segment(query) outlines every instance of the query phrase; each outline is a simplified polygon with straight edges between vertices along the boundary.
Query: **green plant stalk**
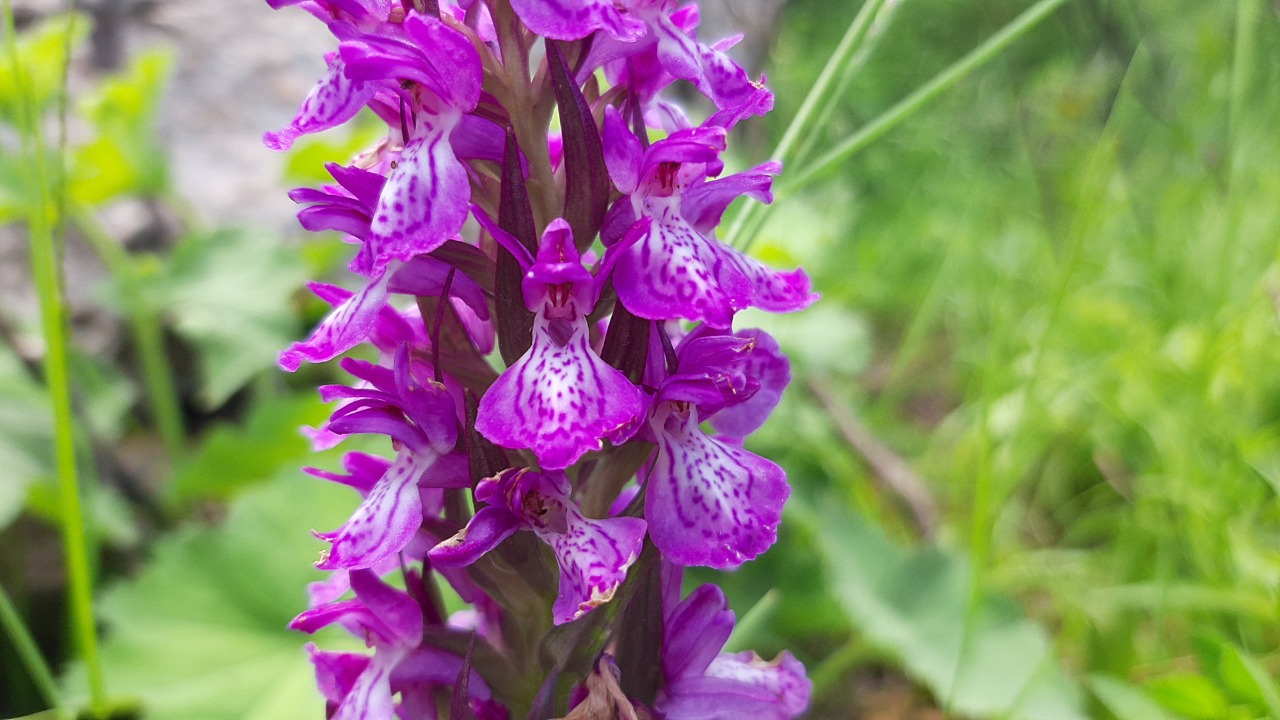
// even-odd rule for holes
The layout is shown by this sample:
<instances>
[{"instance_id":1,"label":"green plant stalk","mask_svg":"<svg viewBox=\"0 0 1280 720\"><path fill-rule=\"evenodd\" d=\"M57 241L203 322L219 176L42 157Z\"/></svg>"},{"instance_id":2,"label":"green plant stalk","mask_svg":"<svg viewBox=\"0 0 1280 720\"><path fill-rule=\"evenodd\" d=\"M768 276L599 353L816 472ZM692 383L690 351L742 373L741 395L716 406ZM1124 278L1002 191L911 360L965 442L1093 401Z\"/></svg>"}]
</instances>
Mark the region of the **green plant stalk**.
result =
<instances>
[{"instance_id":1,"label":"green plant stalk","mask_svg":"<svg viewBox=\"0 0 1280 720\"><path fill-rule=\"evenodd\" d=\"M65 313L55 235L51 223L56 204L50 196L44 141L30 93L23 80L23 69L17 51L11 0L3 0L4 32L19 97L20 134L24 153L30 160L32 179L40 200L28 215L32 267L40 308L42 333L45 344L45 379L49 390L54 420L55 462L57 472L72 614L72 626L79 653L86 667L91 701L94 708L106 707L106 692L99 655L93 611L92 573L88 549L91 544L84 518L77 471L67 346Z\"/></svg>"},{"instance_id":2,"label":"green plant stalk","mask_svg":"<svg viewBox=\"0 0 1280 720\"><path fill-rule=\"evenodd\" d=\"M112 275L121 280L124 296L123 301L132 339L138 353L149 406L171 463L175 463L184 455L186 433L180 401L176 391L175 375L164 346L163 328L158 314L146 306L140 291L142 279L137 261L126 253L100 224L88 209L74 206L70 211L70 217Z\"/></svg>"},{"instance_id":3,"label":"green plant stalk","mask_svg":"<svg viewBox=\"0 0 1280 720\"><path fill-rule=\"evenodd\" d=\"M817 129L814 125L814 116L822 107L824 102L831 103L830 95L832 87L837 79L849 71L849 65L864 41L875 17L887 0L865 0L843 37L827 61L772 154L771 159L785 163L791 159L798 143L810 132ZM731 246L749 243L758 231L769 206L761 203L755 203L745 207L734 220L725 237L725 242Z\"/></svg>"},{"instance_id":4,"label":"green plant stalk","mask_svg":"<svg viewBox=\"0 0 1280 720\"><path fill-rule=\"evenodd\" d=\"M1068 0L1040 0L972 51L931 79L907 97L877 117L796 175L788 180L783 189L783 194L791 194L816 180L823 174L859 152L907 118L952 87L974 70L993 59L1064 4Z\"/></svg>"},{"instance_id":5,"label":"green plant stalk","mask_svg":"<svg viewBox=\"0 0 1280 720\"><path fill-rule=\"evenodd\" d=\"M1228 150L1226 188L1226 223L1219 262L1219 285L1225 304L1234 276L1234 256L1237 248L1242 209L1238 199L1241 183L1241 162L1245 149L1243 145L1243 125L1248 105L1248 94L1252 83L1256 57L1256 30L1261 14L1261 0L1237 0L1235 36L1231 72L1231 89L1228 108Z\"/></svg>"},{"instance_id":6,"label":"green plant stalk","mask_svg":"<svg viewBox=\"0 0 1280 720\"><path fill-rule=\"evenodd\" d=\"M12 602L6 590L0 585L0 623L9 637L16 652L25 666L36 688L47 704L53 708L60 708L63 704L51 669L40 652L34 639L25 625L21 616Z\"/></svg>"}]
</instances>

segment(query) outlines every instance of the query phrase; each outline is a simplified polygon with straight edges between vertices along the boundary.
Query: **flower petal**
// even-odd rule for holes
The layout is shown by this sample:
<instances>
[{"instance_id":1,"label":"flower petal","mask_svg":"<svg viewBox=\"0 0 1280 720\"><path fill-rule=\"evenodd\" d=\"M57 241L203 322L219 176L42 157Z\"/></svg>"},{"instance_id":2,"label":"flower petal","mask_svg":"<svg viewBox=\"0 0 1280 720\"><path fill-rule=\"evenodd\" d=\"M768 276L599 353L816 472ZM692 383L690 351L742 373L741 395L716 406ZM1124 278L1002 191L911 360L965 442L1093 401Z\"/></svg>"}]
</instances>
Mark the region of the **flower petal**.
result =
<instances>
[{"instance_id":1,"label":"flower petal","mask_svg":"<svg viewBox=\"0 0 1280 720\"><path fill-rule=\"evenodd\" d=\"M507 508L492 505L480 509L464 529L454 536L443 541L429 551L428 556L433 563L445 566L458 566L469 565L494 548L505 539L524 527L519 518Z\"/></svg>"},{"instance_id":2,"label":"flower petal","mask_svg":"<svg viewBox=\"0 0 1280 720\"><path fill-rule=\"evenodd\" d=\"M727 256L716 247L717 242L700 234L674 211L657 214L649 232L628 248L621 251L614 273L614 284L619 298L625 307L638 317L656 320L678 317L693 322L704 322L719 328L730 327L735 310L748 306L751 295L751 285L736 264L727 261Z\"/></svg>"},{"instance_id":3,"label":"flower petal","mask_svg":"<svg viewBox=\"0 0 1280 720\"><path fill-rule=\"evenodd\" d=\"M646 525L640 518L585 519L566 497L567 532L561 533L534 531L555 550L560 570L559 591L553 607L553 619L556 624L571 622L598 606L611 600L618 587L625 581L627 570L641 552Z\"/></svg>"},{"instance_id":4,"label":"flower petal","mask_svg":"<svg viewBox=\"0 0 1280 720\"><path fill-rule=\"evenodd\" d=\"M576 40L586 37L596 30L602 30L613 37L625 40L635 40L646 32L646 24L631 16L620 13L614 0L511 0L511 5L528 29L539 35L558 40Z\"/></svg>"},{"instance_id":5,"label":"flower petal","mask_svg":"<svg viewBox=\"0 0 1280 720\"><path fill-rule=\"evenodd\" d=\"M335 127L354 117L376 94L377 83L354 81L347 77L342 59L335 53L328 57L328 68L325 74L310 91L290 125L277 132L269 132L264 135L264 144L273 150L282 151L290 149L296 138L304 134L315 133Z\"/></svg>"},{"instance_id":6,"label":"flower petal","mask_svg":"<svg viewBox=\"0 0 1280 720\"><path fill-rule=\"evenodd\" d=\"M422 523L422 507L417 485L418 479L434 461L434 454L418 455L407 449L401 451L399 457L378 482L365 500L348 521L335 532L318 535L332 544L316 564L318 568L328 570L343 568L369 568L396 554L408 544Z\"/></svg>"},{"instance_id":7,"label":"flower petal","mask_svg":"<svg viewBox=\"0 0 1280 720\"><path fill-rule=\"evenodd\" d=\"M329 360L354 347L368 337L377 323L379 315L386 303L388 276L386 275L372 281L362 290L341 303L321 323L306 341L293 344L279 355L278 365L289 372L297 371L303 361L317 363Z\"/></svg>"},{"instance_id":8,"label":"flower petal","mask_svg":"<svg viewBox=\"0 0 1280 720\"><path fill-rule=\"evenodd\" d=\"M506 448L531 448L543 469L560 469L571 465L587 452L601 449L603 439L627 431L637 420L643 409L643 394L617 370L600 359L590 347L585 318L572 323L571 335L562 345L553 340L551 323L540 315L535 321L532 347L496 380L480 401L475 428L489 440Z\"/></svg>"},{"instance_id":9,"label":"flower petal","mask_svg":"<svg viewBox=\"0 0 1280 720\"><path fill-rule=\"evenodd\" d=\"M660 447L648 479L645 514L654 543L671 562L723 569L735 567L767 550L776 541L783 505L790 491L781 467L743 449L707 436L698 427L697 411L688 406L680 413L669 403L661 403L651 422Z\"/></svg>"},{"instance_id":10,"label":"flower petal","mask_svg":"<svg viewBox=\"0 0 1280 720\"><path fill-rule=\"evenodd\" d=\"M407 145L402 152L383 189L364 245L351 265L352 271L368 276L379 275L391 260L409 260L417 255L429 253L457 234L467 218L470 187L465 167L456 157L447 139L448 134L458 117L447 118Z\"/></svg>"}]
</instances>

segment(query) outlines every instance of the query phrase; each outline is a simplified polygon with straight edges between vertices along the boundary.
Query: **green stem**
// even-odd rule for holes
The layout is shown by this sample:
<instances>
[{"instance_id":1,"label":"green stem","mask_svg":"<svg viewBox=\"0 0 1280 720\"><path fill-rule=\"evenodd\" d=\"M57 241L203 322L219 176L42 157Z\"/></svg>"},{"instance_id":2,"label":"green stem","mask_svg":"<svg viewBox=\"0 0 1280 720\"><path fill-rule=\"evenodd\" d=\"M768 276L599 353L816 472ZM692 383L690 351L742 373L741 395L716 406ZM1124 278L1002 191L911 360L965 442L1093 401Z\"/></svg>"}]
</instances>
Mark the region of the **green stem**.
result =
<instances>
[{"instance_id":1,"label":"green stem","mask_svg":"<svg viewBox=\"0 0 1280 720\"><path fill-rule=\"evenodd\" d=\"M1234 48L1231 73L1231 92L1228 108L1228 145L1226 207L1226 224L1219 263L1219 287L1223 296L1223 307L1234 278L1234 259L1238 243L1241 209L1238 199L1241 182L1241 162L1245 149L1242 139L1243 122L1247 112L1249 90L1252 84L1256 53L1256 29L1261 13L1260 2L1256 0L1238 0L1237 7Z\"/></svg>"},{"instance_id":2,"label":"green stem","mask_svg":"<svg viewBox=\"0 0 1280 720\"><path fill-rule=\"evenodd\" d=\"M120 280L124 296L123 302L132 338L138 354L150 409L171 463L175 463L184 455L186 433L180 400L177 393L174 372L165 349L162 323L158 314L148 307L141 293L143 279L136 260L123 250L87 209L73 206L70 211L71 218L112 276Z\"/></svg>"},{"instance_id":3,"label":"green stem","mask_svg":"<svg viewBox=\"0 0 1280 720\"><path fill-rule=\"evenodd\" d=\"M972 51L931 79L907 97L876 118L790 179L785 186L784 193L789 194L811 183L825 173L848 159L882 136L891 129L952 87L974 70L996 57L1010 45L1064 4L1068 0L1040 0Z\"/></svg>"},{"instance_id":4,"label":"green stem","mask_svg":"<svg viewBox=\"0 0 1280 720\"><path fill-rule=\"evenodd\" d=\"M781 601L781 596L776 588L772 588L765 593L742 617L736 624L725 646L728 651L734 652L751 649L771 621Z\"/></svg>"},{"instance_id":5,"label":"green stem","mask_svg":"<svg viewBox=\"0 0 1280 720\"><path fill-rule=\"evenodd\" d=\"M0 585L0 623L9 637L17 654L26 667L30 677L38 691L48 705L53 708L61 708L62 701L51 669L40 652L36 643L4 588Z\"/></svg>"},{"instance_id":6,"label":"green stem","mask_svg":"<svg viewBox=\"0 0 1280 720\"><path fill-rule=\"evenodd\" d=\"M849 71L849 65L864 41L875 17L887 0L866 0L817 78L772 154L772 159L785 163L792 159L796 146L814 129L813 124L814 117L824 104L832 102L831 91L835 81ZM758 202L747 206L738 215L725 236L724 241L731 246L749 243L758 231L770 206Z\"/></svg>"},{"instance_id":7,"label":"green stem","mask_svg":"<svg viewBox=\"0 0 1280 720\"><path fill-rule=\"evenodd\" d=\"M11 0L3 0L4 35L18 92L19 133L32 175L29 180L38 193L39 201L28 211L31 263L39 301L43 339L46 345L44 364L54 419L55 462L57 471L72 614L72 625L79 652L87 671L91 701L94 708L105 707L106 691L98 651L94 617L88 531L84 519L77 471L67 346L66 315L63 299L60 260L52 224L56 211L56 204L51 196L44 141L35 106L16 47ZM67 22L75 22L72 14Z\"/></svg>"}]
</instances>

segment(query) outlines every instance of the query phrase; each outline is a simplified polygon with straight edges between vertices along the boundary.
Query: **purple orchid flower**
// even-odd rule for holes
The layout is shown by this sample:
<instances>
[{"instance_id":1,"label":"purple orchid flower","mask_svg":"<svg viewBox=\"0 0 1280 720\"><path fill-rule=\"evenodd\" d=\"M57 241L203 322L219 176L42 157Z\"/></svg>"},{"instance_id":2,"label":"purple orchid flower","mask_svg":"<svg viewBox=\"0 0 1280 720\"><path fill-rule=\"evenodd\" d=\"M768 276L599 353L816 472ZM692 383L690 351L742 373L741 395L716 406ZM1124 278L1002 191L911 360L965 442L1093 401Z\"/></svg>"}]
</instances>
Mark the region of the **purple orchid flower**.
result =
<instances>
[{"instance_id":1,"label":"purple orchid flower","mask_svg":"<svg viewBox=\"0 0 1280 720\"><path fill-rule=\"evenodd\" d=\"M767 550L776 540L784 503L790 492L783 469L731 442L705 434L699 424L726 408L748 401L762 387L759 378L746 373L767 369L766 375L777 377L777 365L786 361L779 354L750 359L757 345L753 339L728 335L717 335L688 340L679 347L679 369L658 388L648 426L658 444L658 452L646 480L645 514L653 542L668 560L681 565L699 565L722 569L735 567Z\"/></svg>"},{"instance_id":2,"label":"purple orchid flower","mask_svg":"<svg viewBox=\"0 0 1280 720\"><path fill-rule=\"evenodd\" d=\"M373 278L381 274L389 262L428 253L458 233L467 217L470 187L466 169L456 155L448 138L467 112L474 110L480 98L482 73L481 61L469 38L437 18L411 13L403 22L404 37L371 34L343 42L339 51L348 78L360 82L393 81L409 114L404 122L405 144L381 192L363 248L351 266L354 271Z\"/></svg>"},{"instance_id":3,"label":"purple orchid flower","mask_svg":"<svg viewBox=\"0 0 1280 720\"><path fill-rule=\"evenodd\" d=\"M666 717L684 720L736 720L747 717L769 720L790 720L807 710L812 687L802 664L785 651L772 661L763 661L755 652L727 653L721 651L733 631L735 619L720 588L704 584L679 603L681 571L677 568L664 565L664 640L662 650L663 688L654 708Z\"/></svg>"},{"instance_id":4,"label":"purple orchid flower","mask_svg":"<svg viewBox=\"0 0 1280 720\"><path fill-rule=\"evenodd\" d=\"M470 483L468 474L458 472L458 464L438 462L454 450L457 439L458 414L455 399L444 386L432 380L421 381L422 365L411 360L406 348L398 353L394 370L351 359L343 361L343 367L369 385L361 388L333 385L320 389L325 402L339 399L347 401L335 411L326 428L340 435L367 433L389 435L397 449L397 459L386 468L351 518L334 532L315 534L331 544L316 566L326 570L374 567L399 552L412 540L421 525L424 507L419 487L467 487Z\"/></svg>"},{"instance_id":5,"label":"purple orchid flower","mask_svg":"<svg viewBox=\"0 0 1280 720\"><path fill-rule=\"evenodd\" d=\"M399 693L405 701L420 696L430 697L431 687L438 686L453 687L464 666L462 657L422 644L424 622L421 608L408 593L388 586L369 570L356 570L349 575L355 598L331 603L305 611L292 621L290 628L312 633L333 624L339 624L360 637L375 651L372 657L351 653L322 652L309 644L307 648L317 672L317 685L330 704L332 720L385 720L397 716L394 694ZM492 692L481 676L473 670L467 684L472 703L483 708L491 705Z\"/></svg>"},{"instance_id":6,"label":"purple orchid flower","mask_svg":"<svg viewBox=\"0 0 1280 720\"><path fill-rule=\"evenodd\" d=\"M477 208L474 214L484 227L517 259L525 275L522 285L526 307L535 313L532 347L499 377L480 402L475 428L485 437L506 448L531 448L543 469L560 469L570 466L585 453L602 448L602 439L625 440L636 428L644 408L645 396L620 371L604 362L590 346L589 325L586 318L596 303L597 282L582 264L568 224L562 219L554 220L544 232L536 259L521 245Z\"/></svg>"},{"instance_id":7,"label":"purple orchid flower","mask_svg":"<svg viewBox=\"0 0 1280 720\"><path fill-rule=\"evenodd\" d=\"M469 565L518 530L531 530L554 550L560 569L559 591L553 607L553 619L556 624L571 622L598 606L609 601L626 577L626 571L639 555L645 531L645 521L638 518L623 517L594 520L585 518L570 497L571 487L563 472L541 473L522 468L512 468L480 482L475 491L476 501L488 504L477 512L465 529L430 551L427 556L437 565Z\"/></svg>"},{"instance_id":8,"label":"purple orchid flower","mask_svg":"<svg viewBox=\"0 0 1280 720\"><path fill-rule=\"evenodd\" d=\"M722 328L730 326L734 312L751 306L778 313L800 310L816 300L804 271L778 272L717 241L712 233L730 202L743 194L764 202L770 201L771 176L780 168L773 162L744 173L708 182L708 173L719 171L719 155L725 148L725 130L717 126L678 131L645 150L614 108L606 111L604 142L609 172L617 188L631 199L631 216L652 220L648 231L634 243L609 248L617 257L614 283L620 301L636 316L656 320L677 317ZM615 225L626 222L625 205L610 218Z\"/></svg>"},{"instance_id":9,"label":"purple orchid flower","mask_svg":"<svg viewBox=\"0 0 1280 720\"><path fill-rule=\"evenodd\" d=\"M688 5L677 8L672 0L634 0L631 10L646 27L641 38L630 40L607 37L597 38L579 72L581 79L603 66L611 83L628 87L635 102L644 110L655 109L659 116L680 118L670 130L687 126L681 111L658 98L660 92L677 79L688 81L712 102L718 110L709 123L728 129L745 117L766 114L773 108L773 95L764 85L764 78L754 82L742 67L725 54L740 38L734 37L709 45L696 40L696 30L700 19L697 5Z\"/></svg>"}]
</instances>

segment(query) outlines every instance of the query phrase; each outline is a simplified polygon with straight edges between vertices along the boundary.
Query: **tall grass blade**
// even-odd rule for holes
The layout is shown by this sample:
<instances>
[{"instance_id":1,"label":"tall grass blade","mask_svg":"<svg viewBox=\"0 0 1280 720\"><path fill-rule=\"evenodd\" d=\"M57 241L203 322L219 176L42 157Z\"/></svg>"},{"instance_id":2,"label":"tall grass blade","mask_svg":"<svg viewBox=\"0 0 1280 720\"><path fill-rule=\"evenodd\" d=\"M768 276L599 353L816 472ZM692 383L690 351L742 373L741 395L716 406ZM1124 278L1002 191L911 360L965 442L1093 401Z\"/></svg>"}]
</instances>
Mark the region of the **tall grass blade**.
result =
<instances>
[{"instance_id":1,"label":"tall grass blade","mask_svg":"<svg viewBox=\"0 0 1280 720\"><path fill-rule=\"evenodd\" d=\"M1064 4L1068 0L1040 0L975 49L931 79L910 95L889 109L788 180L784 187L785 193L791 193L811 183L830 170L862 150L904 120L952 87L974 70L993 59Z\"/></svg>"},{"instance_id":2,"label":"tall grass blade","mask_svg":"<svg viewBox=\"0 0 1280 720\"><path fill-rule=\"evenodd\" d=\"M865 0L843 37L824 66L772 154L772 159L785 164L793 159L798 146L808 134L816 129L815 116L825 104L833 103L832 90L836 82L850 72L852 63L857 58L875 18L887 0ZM757 233L768 210L768 205L756 203L744 207L726 233L724 241L731 246L748 245Z\"/></svg>"},{"instance_id":3,"label":"tall grass blade","mask_svg":"<svg viewBox=\"0 0 1280 720\"><path fill-rule=\"evenodd\" d=\"M32 187L36 188L40 200L27 210L32 269L39 302L42 334L45 345L44 369L54 417L54 446L69 584L73 631L80 656L86 666L91 702L94 708L106 707L105 684L98 655L98 646L93 611L92 573L89 555L90 539L84 517L77 471L67 341L67 331L59 253L53 225L58 205L57 199L50 196L51 180L43 134L30 88L24 80L24 67L18 55L11 0L3 0L3 31L18 92L19 131ZM54 168L60 183L62 168ZM68 14L68 22L75 22L75 16ZM63 159L61 151L57 156L60 164Z\"/></svg>"},{"instance_id":4,"label":"tall grass blade","mask_svg":"<svg viewBox=\"0 0 1280 720\"><path fill-rule=\"evenodd\" d=\"M51 708L60 708L62 704L61 698L51 669L42 655L36 643L4 588L0 585L0 621L16 652L25 666L33 683L43 699Z\"/></svg>"}]
</instances>

